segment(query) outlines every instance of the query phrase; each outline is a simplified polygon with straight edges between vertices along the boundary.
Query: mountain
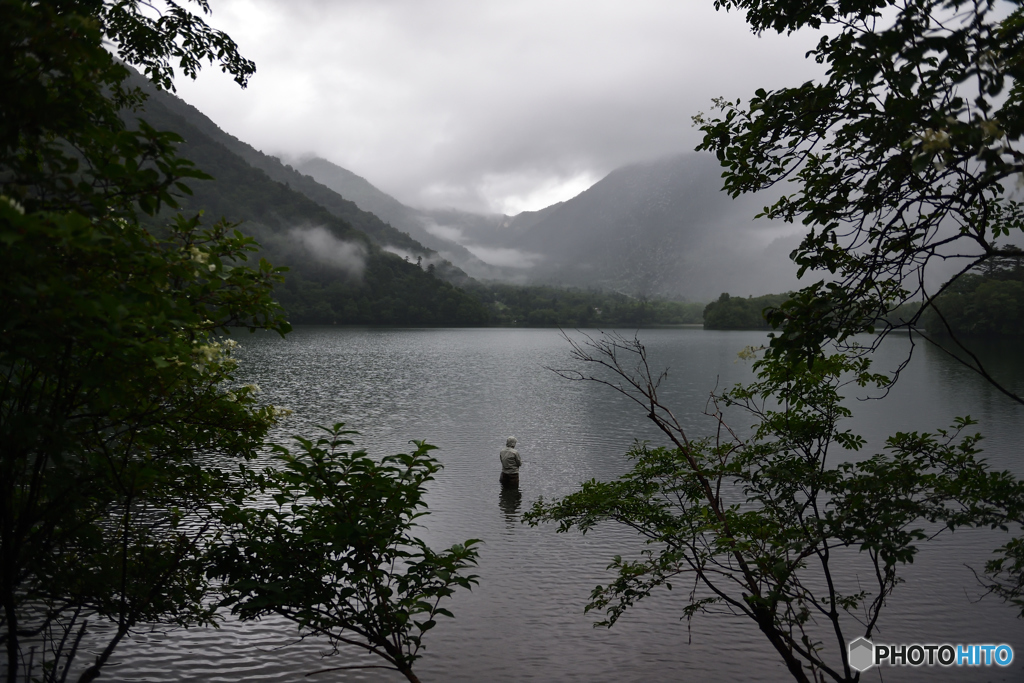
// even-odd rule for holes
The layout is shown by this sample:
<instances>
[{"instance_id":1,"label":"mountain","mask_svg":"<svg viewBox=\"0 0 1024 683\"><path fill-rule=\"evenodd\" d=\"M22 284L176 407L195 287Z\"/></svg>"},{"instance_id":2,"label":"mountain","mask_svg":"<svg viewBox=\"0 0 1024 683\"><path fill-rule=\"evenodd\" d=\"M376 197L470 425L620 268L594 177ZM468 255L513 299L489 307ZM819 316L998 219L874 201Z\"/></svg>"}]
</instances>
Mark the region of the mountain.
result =
<instances>
[{"instance_id":1,"label":"mountain","mask_svg":"<svg viewBox=\"0 0 1024 683\"><path fill-rule=\"evenodd\" d=\"M531 320L530 306L543 308L543 321L572 308L574 320L584 320L586 308L605 310L610 305L564 301L552 290L536 290L528 296L505 289L482 287L473 277L512 283L579 287L622 293L625 301L644 302L653 297L698 301L713 300L722 292L741 295L790 290L797 284L787 257L800 237L751 218L772 198L746 197L734 201L720 191L720 168L710 155L687 154L619 168L575 198L539 210L511 216L477 214L451 209L418 209L402 204L356 174L320 158L305 159L293 167L229 135L198 110L140 79L136 82L150 94L142 117L159 129L172 130L184 137L180 152L215 179L189 182L195 194L180 199L185 212L205 211L208 221L225 215L259 240L267 260L291 268L286 284L276 292L294 322L366 324L480 324ZM633 316L622 303L620 318ZM640 307L638 320L650 314Z\"/></svg>"},{"instance_id":2,"label":"mountain","mask_svg":"<svg viewBox=\"0 0 1024 683\"><path fill-rule=\"evenodd\" d=\"M800 230L752 218L774 197L744 196L734 200L721 191L721 169L712 155L689 153L619 168L578 196L543 209L511 216L475 214L456 210L418 209L406 206L352 172L317 157L297 164L297 168L435 249L477 278L521 283L603 288L645 298L650 296L709 301L725 291L742 295L786 291L797 286L788 254L798 245Z\"/></svg>"},{"instance_id":3,"label":"mountain","mask_svg":"<svg viewBox=\"0 0 1024 683\"><path fill-rule=\"evenodd\" d=\"M294 323L484 325L489 318L486 308L475 298L449 282L472 283L466 274L417 241L306 176L221 131L212 121L179 99L154 89L140 77L136 82L150 95L140 116L157 129L177 132L183 139L178 153L215 178L207 181L188 181L193 194L180 197L182 213L191 214L204 210L207 222L223 217L243 222L241 229L257 238L262 246L261 256L290 269L285 285L274 292Z\"/></svg>"},{"instance_id":4,"label":"mountain","mask_svg":"<svg viewBox=\"0 0 1024 683\"><path fill-rule=\"evenodd\" d=\"M507 272L499 266L481 260L467 247L455 240L444 237L434 229L438 224L434 211L417 209L407 206L377 188L361 176L319 157L314 157L295 162L295 170L309 176L318 183L351 200L362 209L372 213L436 252L475 278L509 280L514 278L514 272ZM466 220L472 222L499 222L506 217L499 215L483 215L461 212Z\"/></svg>"},{"instance_id":5,"label":"mountain","mask_svg":"<svg viewBox=\"0 0 1024 683\"><path fill-rule=\"evenodd\" d=\"M792 289L797 285L788 255L799 241L799 230L752 219L771 198L760 196L731 199L721 189L720 167L711 155L690 153L619 168L576 197L543 210L510 218L489 232L478 231L467 236L490 247L519 250L531 263L530 276L533 281L567 285L598 286L635 295L708 300L725 291L744 295Z\"/></svg>"},{"instance_id":6,"label":"mountain","mask_svg":"<svg viewBox=\"0 0 1024 683\"><path fill-rule=\"evenodd\" d=\"M384 250L435 265L435 273L458 285L472 285L470 278L520 283L602 288L644 298L652 296L703 301L715 299L721 292L743 295L785 291L798 286L788 256L799 241L800 230L752 218L775 197L744 196L734 200L721 191L720 167L712 155L689 153L618 168L577 197L539 210L511 216L472 213L450 209L422 209L406 206L353 172L317 157L296 161L294 167L261 152L226 133L196 109L176 98L153 91L146 116L162 111L189 129L188 141L203 139L216 146L186 153L218 178L236 177L236 189L242 177L230 169L219 170L219 159L226 153L355 228ZM281 250L286 246L262 229L270 196L283 201L278 189L258 198L239 193L221 209L223 214L257 222L261 237ZM206 192L207 209L219 206L217 198ZM249 210L264 206L258 217Z\"/></svg>"}]
</instances>

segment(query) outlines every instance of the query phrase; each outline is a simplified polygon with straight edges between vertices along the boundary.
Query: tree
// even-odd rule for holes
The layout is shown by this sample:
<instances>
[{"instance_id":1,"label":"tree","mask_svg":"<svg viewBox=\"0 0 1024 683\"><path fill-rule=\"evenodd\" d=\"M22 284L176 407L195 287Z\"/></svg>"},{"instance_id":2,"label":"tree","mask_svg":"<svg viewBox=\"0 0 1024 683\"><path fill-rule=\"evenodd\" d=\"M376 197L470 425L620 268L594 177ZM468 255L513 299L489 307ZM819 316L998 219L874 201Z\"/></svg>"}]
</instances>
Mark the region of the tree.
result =
<instances>
[{"instance_id":1,"label":"tree","mask_svg":"<svg viewBox=\"0 0 1024 683\"><path fill-rule=\"evenodd\" d=\"M29 210L74 210L89 216L103 215L134 216L135 208L152 215L160 205L176 206L168 190L187 191L179 182L186 177L205 177L172 153L173 135L158 133L144 124L136 130L127 130L121 114L138 110L145 98L141 90L125 85L130 71L103 47L107 41L127 63L141 66L159 87L171 88L175 62L194 79L203 60L216 61L243 86L256 67L240 56L232 40L171 0L141 4L135 0L56 0L42 4L3 0L0 6L4 50L0 51L0 85L6 93L0 123L0 165L4 172L0 182L3 192ZM195 0L204 13L210 12L207 0Z\"/></svg>"},{"instance_id":2,"label":"tree","mask_svg":"<svg viewBox=\"0 0 1024 683\"><path fill-rule=\"evenodd\" d=\"M1022 253L1016 248L1003 249L980 267L960 277L945 288L941 295L935 298L933 305L920 319L933 336L944 336L951 333L961 339L980 336L991 338L1020 337L1024 332L1024 272L1021 268Z\"/></svg>"},{"instance_id":3,"label":"tree","mask_svg":"<svg viewBox=\"0 0 1024 683\"><path fill-rule=\"evenodd\" d=\"M609 585L594 588L587 610L605 610L607 617L597 625L612 626L624 612L662 587L685 586L687 600L683 617L724 612L752 619L797 681L857 681L860 675L848 659L847 642L876 633L887 600L900 582L900 567L914 560L918 544L933 535L927 525L1024 525L1024 485L1005 472L993 472L977 457L979 436L963 433L972 423L967 419L934 434L900 433L888 439L885 452L855 463L838 461L843 451L860 451L865 441L839 424L851 414L841 403L843 386L887 386L889 378L870 372L870 360L842 354L823 355L797 368L772 355L756 362L758 381L715 396L710 414L717 426L715 438L692 439L657 394L663 377L652 374L642 343L613 335L571 342L575 359L604 370L559 370L562 377L607 385L639 404L670 442L668 449L638 442L628 455L634 462L631 471L612 482L587 481L579 491L553 503L537 502L524 519L532 524L556 522L561 533L576 528L585 534L607 520L636 530L649 547L638 561L616 556L609 568L618 574ZM726 424L723 409L732 406L757 419L752 437L742 439ZM1009 543L996 571L1010 571L1021 564L1019 540ZM875 577L867 586L851 576ZM1012 600L1022 607L1019 583ZM862 571L845 571L854 564Z\"/></svg>"},{"instance_id":4,"label":"tree","mask_svg":"<svg viewBox=\"0 0 1024 683\"><path fill-rule=\"evenodd\" d=\"M767 217L804 223L810 229L793 256L801 275L820 272L825 278L808 285L769 317L778 330L769 352L812 358L824 342L845 342L860 332L875 332L876 325L901 304L916 298L925 304L897 327L912 327L950 284L934 287L927 276L937 261L954 261L960 275L999 254L998 239L1018 232L1024 224L1021 204L1009 199L1013 180L1024 168L1020 139L1024 129L1024 92L1021 87L1024 16L1018 3L993 0L819 0L811 3L785 0L716 0L716 7L744 12L753 32L822 30L822 37L808 56L827 67L827 79L772 91L759 90L748 103L717 100L718 117L695 116L705 136L699 148L715 152L725 168L725 189L734 196L790 181L795 189L764 210ZM1002 386L998 387L1015 401L1023 402L1020 396ZM880 338L894 327L887 322L880 327ZM983 373L975 359L968 364Z\"/></svg>"},{"instance_id":5,"label":"tree","mask_svg":"<svg viewBox=\"0 0 1024 683\"><path fill-rule=\"evenodd\" d=\"M342 424L336 424L316 443L296 436L301 452L295 455L282 446L274 446L281 467L252 473L260 496L273 498L277 507L230 508L232 543L223 546L214 572L225 579L225 603L244 619L256 619L269 614L280 614L296 624L303 635L324 635L337 650L339 644L350 644L378 655L412 682L419 682L412 668L423 646L422 635L435 626L437 616L454 616L438 603L460 587L469 589L477 577L462 573L477 561L474 539L437 553L412 534L415 520L425 515L425 485L442 466L428 452L436 447L417 441L414 453L386 456L377 462L361 450L347 451L353 444ZM368 668L354 665L328 670Z\"/></svg>"},{"instance_id":6,"label":"tree","mask_svg":"<svg viewBox=\"0 0 1024 683\"><path fill-rule=\"evenodd\" d=\"M180 624L208 623L212 618L203 568L213 540L214 510L241 497L230 471L237 459L253 455L274 418L273 407L258 405L254 387L233 386L230 346L221 336L233 325L288 331L270 292L281 273L265 262L252 269L243 262L256 245L223 221L205 229L196 218L177 217L156 236L145 231L138 218L176 204L173 192L189 192L182 180L205 177L173 151L178 138L141 123L129 130L120 115L141 105L142 94L123 85L128 72L103 46L110 40L123 58L142 65L159 84L169 86L173 61L194 77L201 59L215 59L244 83L253 66L238 56L231 40L173 2L161 3L165 14L152 20L138 2L25 2L0 2L0 82L5 92L0 119L0 293L0 640L6 652L1 672L5 680L65 681L91 618L112 623L112 633L80 680L95 679L120 640L140 621ZM202 461L202 455L223 457L227 468Z\"/></svg>"},{"instance_id":7,"label":"tree","mask_svg":"<svg viewBox=\"0 0 1024 683\"><path fill-rule=\"evenodd\" d=\"M705 329L768 329L768 324L765 318L765 310L783 303L787 298L786 294L766 295L754 298L731 297L728 293L723 293L717 301L710 302L704 309L703 316Z\"/></svg>"},{"instance_id":8,"label":"tree","mask_svg":"<svg viewBox=\"0 0 1024 683\"><path fill-rule=\"evenodd\" d=\"M223 220L206 229L195 215L156 225L158 212L191 191L184 181L209 177L177 155L178 135L157 131L139 118L144 94L128 85L129 71L103 47L111 43L122 59L141 67L159 87L173 88L174 63L193 78L204 61L217 62L243 86L254 69L229 38L174 2L142 3L131 0L29 3L0 0L0 83L5 89L0 122L0 424L0 637L6 653L0 673L4 680L67 681L92 621L112 625L101 641L84 641L100 652L78 679L95 680L122 639L140 622L188 626L217 622L223 594L216 579L230 539L246 549L263 542L266 525L226 526L239 520L265 520L264 514L241 509L253 501L253 482L279 486L278 495L292 500L291 537L274 538L279 559L295 548L285 543L323 524L345 504L354 521L347 537L363 564L352 584L371 592L336 622L304 621L303 626L336 634L368 622L368 646L408 673L436 614L450 614L435 601L474 580L459 573L476 559L472 543L436 554L407 533L422 504L423 485L439 467L422 444L414 455L375 461L306 445L312 465L290 458L284 471L251 472L243 463L257 454L280 411L257 401L258 388L234 381L229 327L263 328L285 334L290 328L270 293L284 271L262 260L253 268L244 263L258 245ZM344 580L329 553L302 568L302 580L338 588L338 596L319 591L276 596L315 602L280 602L274 609L313 612L327 599L347 606ZM328 481L333 488L322 506L296 502L322 493ZM239 610L253 609L256 601L241 600ZM210 12L206 0L195 0L202 13Z\"/></svg>"},{"instance_id":9,"label":"tree","mask_svg":"<svg viewBox=\"0 0 1024 683\"><path fill-rule=\"evenodd\" d=\"M806 224L808 232L793 255L800 276L810 273L822 275L767 315L775 330L768 352L796 364L814 361L823 346L834 342L854 354L867 352L895 328L909 328L978 373L1011 400L1024 404L1024 397L999 382L944 317L941 304L959 299L945 296L971 270L1002 259L1009 252L997 242L1024 229L1024 205L1012 199L1013 184L1024 168L1021 137L1024 132L1024 11L1019 0L815 0L716 0L716 8L743 11L753 32L822 30L821 38L808 55L827 67L827 79L772 91L758 90L748 104L717 99L718 117L695 116L705 136L699 148L715 152L724 167L725 189L734 196L790 181L795 189L764 210L767 217ZM937 262L953 262L957 273L936 288L928 276ZM1017 574L1005 574L1000 594L1020 594L1022 563L1017 559ZM943 334L928 334L914 327L926 314L941 322ZM861 346L851 338L862 332L877 334L873 344ZM1017 504L1006 500L1005 516L1012 518ZM921 307L905 306L916 299Z\"/></svg>"},{"instance_id":10,"label":"tree","mask_svg":"<svg viewBox=\"0 0 1024 683\"><path fill-rule=\"evenodd\" d=\"M82 619L94 615L113 622L117 628L90 671L97 673L122 637L139 621L182 623L209 622L201 568L214 508L238 496L230 474L232 458L253 455L273 420L273 409L257 406L254 387L233 387L230 346L213 335L220 326L240 323L284 329L269 298L274 272L265 262L259 271L228 264L243 259L251 241L221 225L202 231L197 221L180 219L171 229L171 240L161 243L136 227L113 221L89 220L78 214L19 213L7 202L1 209L5 238L0 364L3 368L0 425L3 506L0 510L3 620L7 676L42 674L45 680L60 680L75 651L58 646L76 644L87 628ZM202 452L226 456L228 468L199 464ZM55 649L51 661L40 651L33 661L44 670L33 673L32 649Z\"/></svg>"}]
</instances>

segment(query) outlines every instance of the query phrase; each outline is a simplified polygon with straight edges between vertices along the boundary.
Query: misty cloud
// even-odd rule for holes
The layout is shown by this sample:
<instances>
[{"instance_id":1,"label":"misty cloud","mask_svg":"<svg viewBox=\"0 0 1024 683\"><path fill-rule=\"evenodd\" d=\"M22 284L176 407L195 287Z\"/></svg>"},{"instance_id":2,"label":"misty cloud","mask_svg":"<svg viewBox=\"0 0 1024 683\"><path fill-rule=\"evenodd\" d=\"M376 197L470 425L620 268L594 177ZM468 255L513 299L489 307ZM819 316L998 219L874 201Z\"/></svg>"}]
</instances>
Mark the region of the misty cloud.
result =
<instances>
[{"instance_id":1,"label":"misty cloud","mask_svg":"<svg viewBox=\"0 0 1024 683\"><path fill-rule=\"evenodd\" d=\"M501 267L522 268L532 268L545 258L541 255L514 248L487 247L470 244L464 244L465 248L470 251L473 255L489 264Z\"/></svg>"},{"instance_id":2,"label":"misty cloud","mask_svg":"<svg viewBox=\"0 0 1024 683\"><path fill-rule=\"evenodd\" d=\"M543 255L515 248L480 245L466 236L462 228L455 226L442 225L436 222L424 220L424 229L430 234L456 243L464 247L474 256L488 264L504 268L528 269L532 268L544 259Z\"/></svg>"},{"instance_id":3,"label":"misty cloud","mask_svg":"<svg viewBox=\"0 0 1024 683\"><path fill-rule=\"evenodd\" d=\"M452 226L445 226L434 222L424 221L424 228L428 233L440 238L450 240L461 244L465 239L462 229Z\"/></svg>"},{"instance_id":4,"label":"misty cloud","mask_svg":"<svg viewBox=\"0 0 1024 683\"><path fill-rule=\"evenodd\" d=\"M817 41L814 34L752 36L740 13L715 12L711 0L631 3L618 0L527 0L480 3L440 0L425 3L412 0L218 0L211 22L237 39L243 53L257 62L258 72L244 92L210 68L195 83L181 78L178 92L231 133L266 152L292 157L313 152L353 171L408 205L510 213L569 199L587 184L624 164L693 149L701 137L689 122L692 114L709 110L711 97L749 98L756 89L801 83L824 72L802 56Z\"/></svg>"},{"instance_id":5,"label":"misty cloud","mask_svg":"<svg viewBox=\"0 0 1024 683\"><path fill-rule=\"evenodd\" d=\"M352 279L360 280L365 270L367 256L365 247L360 243L340 240L323 227L313 227L311 228L293 228L289 234L292 238L304 246L309 256L318 262L333 266L347 273Z\"/></svg>"}]
</instances>

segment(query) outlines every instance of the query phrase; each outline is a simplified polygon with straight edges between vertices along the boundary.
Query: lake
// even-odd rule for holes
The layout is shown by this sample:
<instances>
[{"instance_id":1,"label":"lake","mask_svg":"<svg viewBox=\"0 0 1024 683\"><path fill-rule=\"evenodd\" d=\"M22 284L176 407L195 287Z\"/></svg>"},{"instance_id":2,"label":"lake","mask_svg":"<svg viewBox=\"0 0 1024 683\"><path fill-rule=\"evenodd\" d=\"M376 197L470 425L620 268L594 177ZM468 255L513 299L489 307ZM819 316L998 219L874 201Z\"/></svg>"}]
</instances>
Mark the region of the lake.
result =
<instances>
[{"instance_id":1,"label":"lake","mask_svg":"<svg viewBox=\"0 0 1024 683\"><path fill-rule=\"evenodd\" d=\"M456 619L444 619L425 639L427 652L416 668L423 681L550 681L787 680L788 674L752 623L737 617L699 614L690 625L679 619L681 601L672 592L657 593L609 630L591 627L598 616L582 612L592 588L611 579L605 567L615 554L635 554L642 545L632 533L611 527L586 534L556 534L552 526L532 528L519 523L520 514L534 499L564 496L585 480L614 478L628 469L624 454L635 439L666 441L636 406L606 387L561 379L548 368L573 367L568 344L555 329L360 329L300 327L285 339L265 334L239 336L240 380L259 383L268 402L295 411L273 432L274 441L287 444L292 434L315 435L314 426L342 421L361 432L356 443L377 456L407 450L410 439L423 439L439 447L435 454L445 466L428 491L430 510L420 534L435 548L480 537L479 586L448 601ZM979 568L1003 537L992 532L968 530L927 542L883 613L877 643L1009 643L1017 653L1012 667L883 669L885 681L1024 681L1024 626L1011 609L990 597L978 602L980 590L966 562ZM324 642L298 641L288 623L266 620L253 624L226 623L219 629L142 633L120 648L105 678L139 681L297 681L310 672L333 666L378 663L360 651L320 660ZM895 431L934 430L967 413L980 422L985 455L994 466L1024 476L1024 409L936 350L920 345L896 387L884 401L848 400L856 415L850 426L868 439L870 455ZM750 363L736 356L743 347L765 343L765 333L656 329L639 331L654 368L671 368L661 394L692 434L709 433L714 424L702 414L711 390L751 379ZM517 436L523 461L519 496L501 494L497 454L508 436ZM1024 366L1013 344L988 350L1008 384L1024 391ZM315 675L313 681L401 681L398 672L366 669ZM908 339L890 338L876 355L875 370L893 369L911 348ZM875 668L863 680L877 680ZM735 426L748 429L749 417Z\"/></svg>"}]
</instances>

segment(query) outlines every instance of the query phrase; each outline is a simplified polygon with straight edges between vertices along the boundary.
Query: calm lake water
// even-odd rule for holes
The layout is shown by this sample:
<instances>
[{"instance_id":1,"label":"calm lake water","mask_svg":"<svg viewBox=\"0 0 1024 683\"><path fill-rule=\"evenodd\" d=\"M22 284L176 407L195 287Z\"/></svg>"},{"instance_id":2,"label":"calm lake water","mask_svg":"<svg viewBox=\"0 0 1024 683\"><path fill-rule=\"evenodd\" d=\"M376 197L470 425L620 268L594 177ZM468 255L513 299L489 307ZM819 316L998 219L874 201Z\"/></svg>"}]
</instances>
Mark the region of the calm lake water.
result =
<instances>
[{"instance_id":1,"label":"calm lake water","mask_svg":"<svg viewBox=\"0 0 1024 683\"><path fill-rule=\"evenodd\" d=\"M409 439L424 439L440 448L435 453L446 467L431 486L423 537L436 548L475 537L482 539L479 587L448 602L457 618L443 621L426 637L427 652L416 668L423 681L785 681L788 675L754 626L738 617L700 615L689 626L679 618L681 603L672 592L659 592L610 629L593 629L594 616L583 613L591 588L610 579L605 567L615 554L635 554L642 545L633 534L611 527L582 536L520 525L520 514L533 500L569 494L584 480L613 478L628 469L623 455L636 438L665 442L637 407L606 387L563 380L546 368L572 367L568 344L553 330L457 329L376 330L306 327L282 339L268 335L241 335L241 379L259 383L268 402L295 410L272 437L285 444L293 434L314 435L315 426L340 421L361 432L356 443L379 455L407 450ZM1017 654L1011 668L883 669L885 681L1024 681L1024 621L991 597L978 602L979 590L967 563L979 568L1002 537L987 531L959 531L926 544L884 612L876 643L1010 643ZM324 642L295 641L295 631L286 623L267 619L261 623L138 635L119 650L106 678L136 681L299 681L308 673L332 666L378 663L357 651L321 660ZM850 425L876 448L894 431L933 430L964 414L980 420L986 456L993 465L1024 476L1024 410L936 351L920 346L896 388L883 401L849 401L856 414ZM751 379L750 364L737 358L738 350L765 342L764 333L661 329L640 331L654 368L671 368L662 393L694 435L709 432L713 424L701 414L711 390ZM501 495L497 454L509 435L517 436L523 460L520 496ZM1024 369L1016 348L989 349L1006 382L1024 391ZM308 681L400 681L402 676L379 668L321 674ZM876 369L891 369L909 352L907 339L891 339L876 356ZM845 575L852 580L867 567L853 560ZM882 680L875 668L863 680Z\"/></svg>"}]
</instances>

